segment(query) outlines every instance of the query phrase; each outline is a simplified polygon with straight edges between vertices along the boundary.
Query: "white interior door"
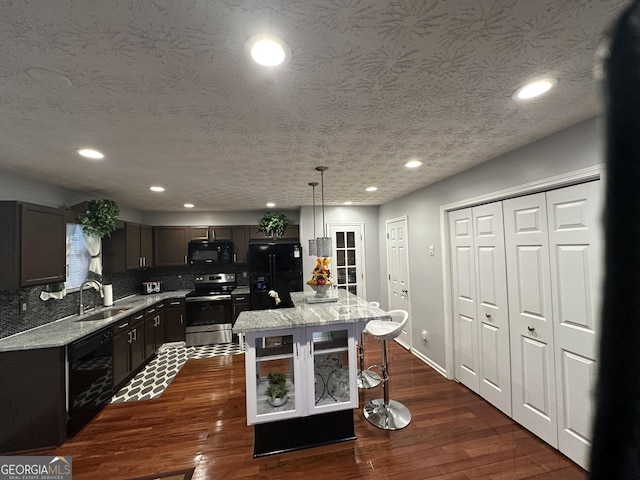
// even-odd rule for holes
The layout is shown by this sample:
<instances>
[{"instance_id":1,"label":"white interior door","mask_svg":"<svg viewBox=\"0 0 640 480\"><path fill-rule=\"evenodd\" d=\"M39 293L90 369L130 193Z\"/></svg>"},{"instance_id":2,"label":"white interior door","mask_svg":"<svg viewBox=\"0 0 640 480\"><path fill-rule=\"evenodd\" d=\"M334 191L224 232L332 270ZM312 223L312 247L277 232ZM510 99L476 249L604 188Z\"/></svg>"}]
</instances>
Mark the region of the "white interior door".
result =
<instances>
[{"instance_id":1,"label":"white interior door","mask_svg":"<svg viewBox=\"0 0 640 480\"><path fill-rule=\"evenodd\" d=\"M587 469L591 443L591 434L596 368L597 343L599 328L601 260L600 242L601 182L590 182L547 192L547 203L551 266L551 283L553 294L553 306L558 424L558 449L582 467Z\"/></svg>"},{"instance_id":2,"label":"white interior door","mask_svg":"<svg viewBox=\"0 0 640 480\"><path fill-rule=\"evenodd\" d=\"M406 348L411 349L412 345L411 336L411 325L412 321L411 317L409 297L408 256L407 221L406 217L386 221L387 251L388 282L389 302L389 309L403 309L410 313L408 321L400 336L396 340Z\"/></svg>"},{"instance_id":3,"label":"white interior door","mask_svg":"<svg viewBox=\"0 0 640 480\"><path fill-rule=\"evenodd\" d=\"M332 270L335 272L333 280L339 288L345 289L354 294L368 300L366 296L365 266L364 245L364 227L362 223L337 224L328 223L328 228L331 238L333 238L333 263Z\"/></svg>"},{"instance_id":4,"label":"white interior door","mask_svg":"<svg viewBox=\"0 0 640 480\"><path fill-rule=\"evenodd\" d=\"M479 394L507 415L511 416L511 382L508 305L502 206L502 202L494 202L472 208L476 277L476 297L478 334Z\"/></svg>"},{"instance_id":5,"label":"white interior door","mask_svg":"<svg viewBox=\"0 0 640 480\"><path fill-rule=\"evenodd\" d=\"M549 255L545 193L541 193L505 200L503 204L509 302L512 390L512 418L551 445L557 448L556 392Z\"/></svg>"},{"instance_id":6,"label":"white interior door","mask_svg":"<svg viewBox=\"0 0 640 480\"><path fill-rule=\"evenodd\" d=\"M449 213L450 248L452 265L453 317L453 323L455 378L474 392L479 393L478 338L476 290L476 285L472 210L468 208Z\"/></svg>"}]
</instances>

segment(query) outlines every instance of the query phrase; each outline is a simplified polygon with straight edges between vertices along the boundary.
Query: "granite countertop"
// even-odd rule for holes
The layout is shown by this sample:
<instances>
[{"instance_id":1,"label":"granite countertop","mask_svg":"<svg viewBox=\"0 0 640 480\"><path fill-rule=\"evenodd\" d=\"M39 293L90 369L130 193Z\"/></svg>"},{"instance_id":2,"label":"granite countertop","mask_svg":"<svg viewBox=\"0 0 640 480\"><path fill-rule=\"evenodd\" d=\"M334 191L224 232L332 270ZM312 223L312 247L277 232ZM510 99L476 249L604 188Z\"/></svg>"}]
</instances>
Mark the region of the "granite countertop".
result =
<instances>
[{"instance_id":1,"label":"granite countertop","mask_svg":"<svg viewBox=\"0 0 640 480\"><path fill-rule=\"evenodd\" d=\"M390 319L389 315L382 309L370 306L368 302L342 289L338 289L330 294L339 296L337 301L321 303L309 303L309 299L313 298L315 292L291 292L291 298L295 306L291 308L280 308L265 310L247 311L241 312L233 328L234 333L243 333L322 325L355 323L364 322L375 319Z\"/></svg>"},{"instance_id":2,"label":"granite countertop","mask_svg":"<svg viewBox=\"0 0 640 480\"><path fill-rule=\"evenodd\" d=\"M138 312L160 301L172 298L183 298L191 290L178 290L165 292L153 295L134 295L115 301L113 307L100 308L86 312L83 316L76 315L64 318L42 326L4 338L0 340L0 352L46 348L61 347L114 323L127 316ZM127 310L107 318L98 320L83 321L81 320L103 310L112 308L127 308Z\"/></svg>"},{"instance_id":3,"label":"granite countertop","mask_svg":"<svg viewBox=\"0 0 640 480\"><path fill-rule=\"evenodd\" d=\"M248 286L238 286L230 293L233 295L249 295L250 293L250 287Z\"/></svg>"}]
</instances>

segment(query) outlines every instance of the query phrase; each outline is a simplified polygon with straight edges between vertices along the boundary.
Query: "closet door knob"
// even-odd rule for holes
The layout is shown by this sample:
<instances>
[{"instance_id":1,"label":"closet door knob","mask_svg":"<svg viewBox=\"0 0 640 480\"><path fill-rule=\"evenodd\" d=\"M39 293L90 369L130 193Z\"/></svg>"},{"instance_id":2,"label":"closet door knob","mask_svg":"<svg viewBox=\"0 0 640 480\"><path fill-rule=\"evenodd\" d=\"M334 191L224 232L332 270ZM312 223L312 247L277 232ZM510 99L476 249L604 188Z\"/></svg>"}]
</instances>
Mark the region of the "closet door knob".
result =
<instances>
[{"instance_id":1,"label":"closet door knob","mask_svg":"<svg viewBox=\"0 0 640 480\"><path fill-rule=\"evenodd\" d=\"M530 326L527 326L528 331L532 333L533 332L535 331L535 328Z\"/></svg>"},{"instance_id":2,"label":"closet door knob","mask_svg":"<svg viewBox=\"0 0 640 480\"><path fill-rule=\"evenodd\" d=\"M491 314L489 313L485 313L486 318L491 319Z\"/></svg>"}]
</instances>

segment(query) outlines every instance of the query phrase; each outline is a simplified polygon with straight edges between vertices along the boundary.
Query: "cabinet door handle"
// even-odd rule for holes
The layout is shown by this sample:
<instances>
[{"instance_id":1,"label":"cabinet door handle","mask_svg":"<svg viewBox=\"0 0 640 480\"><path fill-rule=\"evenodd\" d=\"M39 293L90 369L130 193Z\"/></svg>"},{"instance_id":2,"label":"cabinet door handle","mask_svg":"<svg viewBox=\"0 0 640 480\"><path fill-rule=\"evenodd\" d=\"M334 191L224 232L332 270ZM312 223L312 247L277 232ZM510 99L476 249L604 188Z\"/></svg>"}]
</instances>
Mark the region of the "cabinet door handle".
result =
<instances>
[{"instance_id":1,"label":"cabinet door handle","mask_svg":"<svg viewBox=\"0 0 640 480\"><path fill-rule=\"evenodd\" d=\"M137 328L133 328L132 330L133 336L133 341L137 341Z\"/></svg>"},{"instance_id":2,"label":"cabinet door handle","mask_svg":"<svg viewBox=\"0 0 640 480\"><path fill-rule=\"evenodd\" d=\"M184 263L187 264L187 255L185 255L184 258Z\"/></svg>"},{"instance_id":3,"label":"cabinet door handle","mask_svg":"<svg viewBox=\"0 0 640 480\"><path fill-rule=\"evenodd\" d=\"M132 342L132 333L130 330L128 333L128 343L131 344Z\"/></svg>"},{"instance_id":4,"label":"cabinet door handle","mask_svg":"<svg viewBox=\"0 0 640 480\"><path fill-rule=\"evenodd\" d=\"M244 301L245 299L245 297L235 297L235 300L238 301Z\"/></svg>"},{"instance_id":5,"label":"cabinet door handle","mask_svg":"<svg viewBox=\"0 0 640 480\"><path fill-rule=\"evenodd\" d=\"M119 326L118 328L121 329L128 327L129 323L127 323L129 322L125 323Z\"/></svg>"},{"instance_id":6,"label":"cabinet door handle","mask_svg":"<svg viewBox=\"0 0 640 480\"><path fill-rule=\"evenodd\" d=\"M144 314L140 314L139 316L135 317L134 318L135 321L137 321L143 318L144 316Z\"/></svg>"},{"instance_id":7,"label":"cabinet door handle","mask_svg":"<svg viewBox=\"0 0 640 480\"><path fill-rule=\"evenodd\" d=\"M183 316L184 315L180 314L180 323L183 324Z\"/></svg>"},{"instance_id":8,"label":"cabinet door handle","mask_svg":"<svg viewBox=\"0 0 640 480\"><path fill-rule=\"evenodd\" d=\"M174 302L170 302L170 305L180 305L181 302L180 301L176 301Z\"/></svg>"}]
</instances>

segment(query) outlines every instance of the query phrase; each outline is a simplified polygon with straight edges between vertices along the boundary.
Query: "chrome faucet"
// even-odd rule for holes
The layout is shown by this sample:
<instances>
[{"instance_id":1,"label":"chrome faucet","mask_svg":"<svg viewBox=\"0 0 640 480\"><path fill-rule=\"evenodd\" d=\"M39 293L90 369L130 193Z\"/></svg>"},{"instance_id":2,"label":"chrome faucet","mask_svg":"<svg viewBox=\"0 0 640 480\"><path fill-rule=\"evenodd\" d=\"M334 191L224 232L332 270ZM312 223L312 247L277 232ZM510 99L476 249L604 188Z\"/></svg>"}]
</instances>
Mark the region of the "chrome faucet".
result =
<instances>
[{"instance_id":1,"label":"chrome faucet","mask_svg":"<svg viewBox=\"0 0 640 480\"><path fill-rule=\"evenodd\" d=\"M83 296L83 292L85 285L90 284L88 283L93 283L98 286L99 290L102 286L97 280L89 279L81 283L80 290L79 303L78 314L81 315L84 313Z\"/></svg>"}]
</instances>

